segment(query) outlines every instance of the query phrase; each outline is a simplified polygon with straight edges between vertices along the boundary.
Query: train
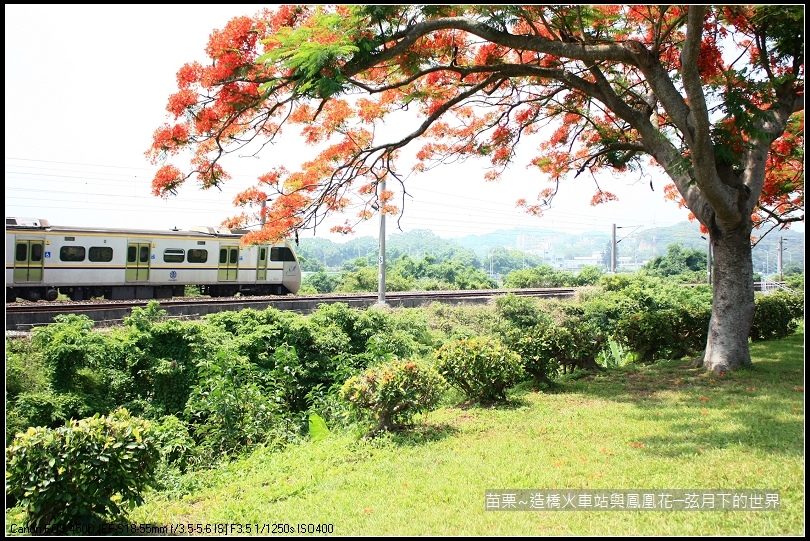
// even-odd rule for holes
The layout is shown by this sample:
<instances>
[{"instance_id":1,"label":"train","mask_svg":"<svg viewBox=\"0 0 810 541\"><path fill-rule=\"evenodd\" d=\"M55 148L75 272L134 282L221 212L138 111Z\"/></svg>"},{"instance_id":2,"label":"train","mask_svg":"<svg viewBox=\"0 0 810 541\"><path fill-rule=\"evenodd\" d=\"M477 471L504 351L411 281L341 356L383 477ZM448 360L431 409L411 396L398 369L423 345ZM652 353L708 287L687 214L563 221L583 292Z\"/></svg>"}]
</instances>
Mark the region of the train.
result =
<instances>
[{"instance_id":1,"label":"train","mask_svg":"<svg viewBox=\"0 0 810 541\"><path fill-rule=\"evenodd\" d=\"M62 226L52 225L45 219L6 217L6 302L56 300L61 293L75 302L103 297L110 300L165 299L185 295L187 286L196 286L200 294L215 297L242 295L284 295L297 293L301 283L301 268L293 245L288 241L254 245L241 245L240 240L247 230L202 226L195 226L185 230L176 229L163 230Z\"/></svg>"}]
</instances>

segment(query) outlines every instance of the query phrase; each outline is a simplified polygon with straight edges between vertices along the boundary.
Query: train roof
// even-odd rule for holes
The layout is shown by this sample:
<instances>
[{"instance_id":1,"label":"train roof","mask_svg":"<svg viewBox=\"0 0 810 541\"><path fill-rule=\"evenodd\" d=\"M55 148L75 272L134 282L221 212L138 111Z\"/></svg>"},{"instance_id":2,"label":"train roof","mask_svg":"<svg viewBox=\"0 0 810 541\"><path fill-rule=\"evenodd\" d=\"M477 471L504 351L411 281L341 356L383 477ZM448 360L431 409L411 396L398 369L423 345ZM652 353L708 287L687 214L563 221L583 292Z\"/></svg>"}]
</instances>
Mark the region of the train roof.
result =
<instances>
[{"instance_id":1,"label":"train roof","mask_svg":"<svg viewBox=\"0 0 810 541\"><path fill-rule=\"evenodd\" d=\"M115 228L51 225L49 221L45 219L10 217L6 217L6 230L29 231L37 230L50 232L79 233L97 233L124 234L146 236L191 236L229 238L241 238L249 230L204 226L193 226L186 230L176 229L165 230L130 228Z\"/></svg>"}]
</instances>

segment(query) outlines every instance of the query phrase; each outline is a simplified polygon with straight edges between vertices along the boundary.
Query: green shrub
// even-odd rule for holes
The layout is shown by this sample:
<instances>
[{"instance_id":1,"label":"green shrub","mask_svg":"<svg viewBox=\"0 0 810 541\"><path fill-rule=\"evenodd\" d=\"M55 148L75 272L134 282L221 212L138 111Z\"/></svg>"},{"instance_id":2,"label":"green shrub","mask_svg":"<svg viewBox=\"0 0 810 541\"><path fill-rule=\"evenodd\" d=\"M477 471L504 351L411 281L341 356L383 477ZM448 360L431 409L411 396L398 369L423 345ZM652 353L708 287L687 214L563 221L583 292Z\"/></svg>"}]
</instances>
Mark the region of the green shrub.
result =
<instances>
[{"instance_id":1,"label":"green shrub","mask_svg":"<svg viewBox=\"0 0 810 541\"><path fill-rule=\"evenodd\" d=\"M431 328L438 332L439 336L443 335L452 339L460 339L467 338L477 335L485 335L492 334L499 325L501 320L489 306L460 304L456 306L437 302L433 302L425 308Z\"/></svg>"},{"instance_id":2,"label":"green shrub","mask_svg":"<svg viewBox=\"0 0 810 541\"><path fill-rule=\"evenodd\" d=\"M53 428L64 424L65 419L70 418L72 413L82 409L79 399L72 395L55 393L48 388L42 391L26 392L20 394L11 400L7 400L6 423L6 446L10 443L16 434L23 432L30 426L41 426ZM73 415L78 418L85 415Z\"/></svg>"},{"instance_id":3,"label":"green shrub","mask_svg":"<svg viewBox=\"0 0 810 541\"><path fill-rule=\"evenodd\" d=\"M672 311L665 311L639 312L627 315L618 322L616 333L620 342L638 354L641 361L647 362L666 357L669 350L676 341L676 337L673 326L671 325L673 316Z\"/></svg>"},{"instance_id":4,"label":"green shrub","mask_svg":"<svg viewBox=\"0 0 810 541\"><path fill-rule=\"evenodd\" d=\"M53 428L63 425L67 419L87 417L89 409L81 396L68 392L55 392L49 389L44 391L25 393L18 395L11 404L10 410L14 415L15 422L19 423L15 428L15 433L31 426L43 426ZM7 437L15 435L8 433L9 426L7 426Z\"/></svg>"},{"instance_id":5,"label":"green shrub","mask_svg":"<svg viewBox=\"0 0 810 541\"><path fill-rule=\"evenodd\" d=\"M701 350L706 344L708 327L711 311L710 307L698 305L634 313L620 319L616 328L616 338L622 345L639 354L641 360L646 362L665 358L678 359Z\"/></svg>"},{"instance_id":6,"label":"green shrub","mask_svg":"<svg viewBox=\"0 0 810 541\"><path fill-rule=\"evenodd\" d=\"M421 353L427 353L424 347L415 340L412 334L404 330L396 329L389 333L382 333L373 335L366 341L366 354L372 353L374 356L387 355L393 358L406 358L419 355Z\"/></svg>"},{"instance_id":7,"label":"green shrub","mask_svg":"<svg viewBox=\"0 0 810 541\"><path fill-rule=\"evenodd\" d=\"M797 294L779 290L768 294L757 293L755 297L755 311L750 336L753 341L758 341L782 338L794 333L797 327L797 319L802 318L804 313L803 298Z\"/></svg>"},{"instance_id":8,"label":"green shrub","mask_svg":"<svg viewBox=\"0 0 810 541\"><path fill-rule=\"evenodd\" d=\"M161 460L170 467L176 468L183 473L197 462L198 456L196 445L188 430L188 425L174 415L167 415L157 421L153 421L153 435Z\"/></svg>"},{"instance_id":9,"label":"green shrub","mask_svg":"<svg viewBox=\"0 0 810 541\"><path fill-rule=\"evenodd\" d=\"M549 318L542 313L536 299L531 297L519 296L513 293L504 294L495 298L496 312L502 317L512 324L521 327L531 327L540 323L547 323Z\"/></svg>"},{"instance_id":10,"label":"green shrub","mask_svg":"<svg viewBox=\"0 0 810 541\"><path fill-rule=\"evenodd\" d=\"M289 317L296 318L301 316L293 312L284 312L275 308L270 307L261 311L250 309L245 309L237 311L227 311L204 315L203 320L215 327L221 328L229 334L236 335L249 334L257 327L261 325L271 325L279 322L286 321Z\"/></svg>"},{"instance_id":11,"label":"green shrub","mask_svg":"<svg viewBox=\"0 0 810 541\"><path fill-rule=\"evenodd\" d=\"M525 371L533 378L535 383L549 386L553 386L553 381L559 374L561 367L560 360L573 356L574 340L570 330L550 322L546 324L537 325L524 330L513 329L504 336L504 343L511 349L519 354Z\"/></svg>"},{"instance_id":12,"label":"green shrub","mask_svg":"<svg viewBox=\"0 0 810 541\"><path fill-rule=\"evenodd\" d=\"M32 345L30 340L21 338L7 338L5 346L6 358L5 363L6 400L12 399L23 392L35 392L49 389L49 369L44 363L40 355Z\"/></svg>"},{"instance_id":13,"label":"green shrub","mask_svg":"<svg viewBox=\"0 0 810 541\"><path fill-rule=\"evenodd\" d=\"M6 493L26 510L28 527L42 532L46 527L65 532L76 527L101 522L123 522L128 509L143 502L141 492L154 480L153 473L158 461L158 453L152 437L152 428L149 421L132 417L127 410L121 409L109 415L70 421L66 426L55 429L42 427L32 428L17 436L6 450Z\"/></svg>"},{"instance_id":14,"label":"green shrub","mask_svg":"<svg viewBox=\"0 0 810 541\"><path fill-rule=\"evenodd\" d=\"M438 371L449 383L462 391L468 399L482 402L501 401L506 399L506 389L523 380L525 376L520 355L509 349L498 339L483 337L473 337L468 339L457 340L443 345L436 353Z\"/></svg>"},{"instance_id":15,"label":"green shrub","mask_svg":"<svg viewBox=\"0 0 810 541\"><path fill-rule=\"evenodd\" d=\"M341 397L350 403L352 411L362 417L369 415L376 421L375 431L389 430L395 426L410 422L414 414L430 410L437 402L444 389L444 381L435 370L416 358L409 360L395 360L369 367L361 373L348 379L341 388Z\"/></svg>"},{"instance_id":16,"label":"green shrub","mask_svg":"<svg viewBox=\"0 0 810 541\"><path fill-rule=\"evenodd\" d=\"M43 359L50 369L51 384L56 391L68 391L74 388L77 373L81 368L92 365L91 359L99 351L103 338L97 333L92 333L94 322L85 315L56 315L53 323L44 327L38 327L33 330L32 339L32 346L40 351Z\"/></svg>"},{"instance_id":17,"label":"green shrub","mask_svg":"<svg viewBox=\"0 0 810 541\"><path fill-rule=\"evenodd\" d=\"M572 341L570 348L561 350L565 355L559 358L565 372L570 366L571 370L577 367L581 368L596 369L601 368L596 361L605 344L608 334L606 330L598 324L595 319L584 316L574 316L570 315L559 324L564 329L568 331L567 336L564 332L559 339L564 344L569 335Z\"/></svg>"},{"instance_id":18,"label":"green shrub","mask_svg":"<svg viewBox=\"0 0 810 541\"><path fill-rule=\"evenodd\" d=\"M542 264L535 267L510 271L504 278L504 287L509 288L530 288L561 287L566 285L570 285L574 278L572 274L556 270L548 264Z\"/></svg>"},{"instance_id":19,"label":"green shrub","mask_svg":"<svg viewBox=\"0 0 810 541\"><path fill-rule=\"evenodd\" d=\"M198 366L199 380L192 390L184 412L185 417L191 425L191 430L200 447L211 456L222 455L235 455L259 443L265 442L272 435L280 405L266 389L262 371L244 358L227 351L218 352L214 360L200 362Z\"/></svg>"},{"instance_id":20,"label":"green shrub","mask_svg":"<svg viewBox=\"0 0 810 541\"><path fill-rule=\"evenodd\" d=\"M136 328L140 330L148 330L153 324L165 319L167 314L166 310L160 308L159 302L155 300L150 300L145 308L137 307L133 307L130 316L124 317L124 326Z\"/></svg>"},{"instance_id":21,"label":"green shrub","mask_svg":"<svg viewBox=\"0 0 810 541\"><path fill-rule=\"evenodd\" d=\"M309 319L310 323L320 326L334 325L341 329L350 339L352 346L354 347L353 352L361 352L365 341L364 337L360 336L360 328L362 325L357 323L361 313L360 310L352 308L346 303L335 302L337 303L320 303L314 313L310 314Z\"/></svg>"},{"instance_id":22,"label":"green shrub","mask_svg":"<svg viewBox=\"0 0 810 541\"><path fill-rule=\"evenodd\" d=\"M802 273L786 275L784 277L784 282L785 286L797 292L804 292L804 273L800 272Z\"/></svg>"}]
</instances>

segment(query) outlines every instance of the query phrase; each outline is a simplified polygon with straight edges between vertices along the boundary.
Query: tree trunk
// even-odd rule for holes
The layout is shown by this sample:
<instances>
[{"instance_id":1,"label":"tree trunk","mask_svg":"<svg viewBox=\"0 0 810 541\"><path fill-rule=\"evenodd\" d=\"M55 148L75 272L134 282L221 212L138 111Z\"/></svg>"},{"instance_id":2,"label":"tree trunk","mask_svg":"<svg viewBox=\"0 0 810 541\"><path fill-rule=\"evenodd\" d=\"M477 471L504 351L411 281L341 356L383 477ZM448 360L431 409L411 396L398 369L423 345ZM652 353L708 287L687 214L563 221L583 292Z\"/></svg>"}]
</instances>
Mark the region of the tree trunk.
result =
<instances>
[{"instance_id":1,"label":"tree trunk","mask_svg":"<svg viewBox=\"0 0 810 541\"><path fill-rule=\"evenodd\" d=\"M749 347L749 337L755 308L754 296L753 268L750 235L752 226L748 225L732 231L717 231L711 235L714 261L713 304L709 326L707 343L702 360L702 367L717 374L752 364Z\"/></svg>"}]
</instances>

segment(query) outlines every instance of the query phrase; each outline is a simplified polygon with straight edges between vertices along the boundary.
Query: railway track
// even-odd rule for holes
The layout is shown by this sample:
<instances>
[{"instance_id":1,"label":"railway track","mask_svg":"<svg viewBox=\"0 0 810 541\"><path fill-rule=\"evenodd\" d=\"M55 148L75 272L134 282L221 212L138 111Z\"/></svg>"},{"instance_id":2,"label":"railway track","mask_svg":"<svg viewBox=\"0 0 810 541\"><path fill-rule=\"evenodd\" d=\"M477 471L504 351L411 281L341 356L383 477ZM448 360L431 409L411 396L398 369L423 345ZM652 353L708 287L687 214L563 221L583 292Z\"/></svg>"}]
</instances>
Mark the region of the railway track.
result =
<instances>
[{"instance_id":1,"label":"railway track","mask_svg":"<svg viewBox=\"0 0 810 541\"><path fill-rule=\"evenodd\" d=\"M200 298L180 298L159 300L161 309L170 317L185 319L197 319L209 313L247 309L263 310L271 307L282 310L291 310L306 314L316 310L319 304L341 302L357 308L363 308L376 304L380 298L375 292L354 294L302 295L255 297ZM82 314L87 316L100 327L119 326L125 317L129 316L134 307L145 307L150 301L145 300L117 301L96 300L88 302L57 301L32 303L28 302L6 304L6 332L27 332L33 327L50 324L60 314ZM509 289L462 291L390 292L385 295L386 304L392 307L416 307L436 302L452 304L467 303L485 304L495 296L511 293L522 296L553 298L571 298L575 292L575 288L547 288L543 289Z\"/></svg>"}]
</instances>

